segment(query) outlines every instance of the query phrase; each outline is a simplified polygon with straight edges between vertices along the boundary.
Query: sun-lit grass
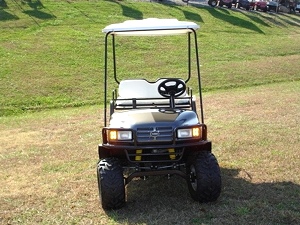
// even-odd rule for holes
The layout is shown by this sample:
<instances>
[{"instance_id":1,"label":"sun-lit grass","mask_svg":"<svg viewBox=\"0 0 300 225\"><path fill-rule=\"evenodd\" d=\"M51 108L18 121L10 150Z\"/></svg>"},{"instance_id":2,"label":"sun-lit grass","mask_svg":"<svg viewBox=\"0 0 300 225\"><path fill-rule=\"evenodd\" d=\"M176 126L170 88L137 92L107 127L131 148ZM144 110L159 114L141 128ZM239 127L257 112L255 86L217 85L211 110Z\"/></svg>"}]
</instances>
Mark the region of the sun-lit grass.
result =
<instances>
[{"instance_id":1,"label":"sun-lit grass","mask_svg":"<svg viewBox=\"0 0 300 225\"><path fill-rule=\"evenodd\" d=\"M299 155L295 154L299 146L300 137L299 122L299 109L300 97L297 93L299 92L299 81L294 83L282 84L280 89L275 85L270 85L262 89L258 87L249 89L243 89L232 93L220 94L217 101L209 101L209 96L206 102L206 110L209 111L207 123L210 124L211 136L213 140L218 139L215 143L215 150L220 149L221 151L232 152L224 160L229 165L237 166L245 169L249 172L254 169L258 175L253 178L252 182L262 182L260 175L262 172L270 174L269 178L276 174L277 179L283 180L288 177L290 181L299 182L300 178L297 174L299 159ZM234 144L228 146L228 140L231 140ZM223 130L231 130L230 135ZM222 161L223 155L217 151ZM230 113L233 109L237 112ZM259 165L260 170L255 169ZM291 174L295 174L292 179ZM212 113L210 109L214 110Z\"/></svg>"},{"instance_id":2,"label":"sun-lit grass","mask_svg":"<svg viewBox=\"0 0 300 225\"><path fill-rule=\"evenodd\" d=\"M300 47L298 42L300 33L299 26L300 22L299 15L285 14L281 15L231 10L224 8L199 7L182 5L158 4L157 2L117 1L36 1L6 1L0 5L1 16L0 21L0 63L0 80L1 84L0 115L10 115L30 111L38 111L47 108L59 108L73 106L91 105L102 103L103 50L104 36L101 31L106 25L130 19L137 19L153 17L196 21L201 27L198 35L201 60L204 91L209 90L248 86L273 82L293 80L299 80L299 57ZM172 65L170 59L145 55L146 48L151 48L154 40L147 42L137 42L133 45L129 45L127 50L132 50L136 53L131 55L121 54L119 59L126 59L130 56L135 57L132 66L140 66L149 65L149 69L144 72L144 77L167 75L181 76L184 72L177 68L186 68L186 61L182 59ZM175 57L179 52L177 46L166 46L162 43L160 51L166 51L173 52ZM124 72L122 76L139 76L142 72L138 69L132 69L130 74ZM167 66L165 71L158 70L156 65L164 62Z\"/></svg>"},{"instance_id":3,"label":"sun-lit grass","mask_svg":"<svg viewBox=\"0 0 300 225\"><path fill-rule=\"evenodd\" d=\"M69 1L42 0L20 1L2 0L0 6L0 170L0 224L7 224L150 224L300 224L300 178L298 170L300 163L300 132L299 128L300 108L299 56L300 20L299 14L274 14L229 10L225 8L213 8L160 4L156 2L79 0ZM127 187L127 206L120 210L106 212L100 207L96 175L96 165L98 158L97 145L101 143L102 105L103 45L104 37L100 30L107 25L129 19L139 19L148 17L171 18L196 21L201 27L198 36L204 92L205 121L208 127L208 136L213 142L213 153L217 156L221 169L223 185L221 195L216 203L200 204L193 201L189 195L185 180L175 176L169 180L165 177L152 177L147 180L133 180ZM138 65L148 68L143 77L161 76L169 72L174 76L183 75L180 69L187 64L184 60L174 61L184 50L165 45L157 49L160 59L145 53L154 46L152 40L132 42L125 40L120 47L121 58L134 60L134 64L120 64L132 69ZM174 53L163 61L161 49ZM155 67L165 62L166 70L161 71ZM125 54L125 50L135 50L134 54ZM125 70L120 69L120 75L126 76ZM131 71L141 73L139 68Z\"/></svg>"},{"instance_id":4,"label":"sun-lit grass","mask_svg":"<svg viewBox=\"0 0 300 225\"><path fill-rule=\"evenodd\" d=\"M146 181L134 180L127 187L127 206L121 210L108 212L103 211L99 203L95 166L98 160L97 145L101 140L101 106L71 108L33 113L1 118L0 129L0 172L0 214L1 222L7 224L172 224L299 224L300 220L299 208L300 180L298 169L300 158L298 151L300 144L299 122L300 114L299 93L300 81L229 90L210 92L204 94L205 118L208 126L209 136L213 143L213 151L220 163L223 183L222 193L217 203L205 204L198 204L190 198L185 181L181 178L174 176L169 180L165 177L151 177Z\"/></svg>"}]
</instances>

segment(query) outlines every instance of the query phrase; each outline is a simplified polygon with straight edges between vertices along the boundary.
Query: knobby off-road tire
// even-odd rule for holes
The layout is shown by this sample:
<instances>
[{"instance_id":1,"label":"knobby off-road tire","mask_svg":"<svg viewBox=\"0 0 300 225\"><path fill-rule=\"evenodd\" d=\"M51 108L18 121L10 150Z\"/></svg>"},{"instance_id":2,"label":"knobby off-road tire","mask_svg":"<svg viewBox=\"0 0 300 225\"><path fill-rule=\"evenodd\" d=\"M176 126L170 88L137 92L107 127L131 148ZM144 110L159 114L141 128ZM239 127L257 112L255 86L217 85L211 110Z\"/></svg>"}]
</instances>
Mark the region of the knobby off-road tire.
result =
<instances>
[{"instance_id":1,"label":"knobby off-road tire","mask_svg":"<svg viewBox=\"0 0 300 225\"><path fill-rule=\"evenodd\" d=\"M187 168L187 172L190 177L188 181L188 188L192 198L196 201L198 201L202 203L216 201L220 195L221 191L221 180L220 169L217 161L215 157L212 153L208 152L201 152L193 159L188 163Z\"/></svg>"},{"instance_id":2,"label":"knobby off-road tire","mask_svg":"<svg viewBox=\"0 0 300 225\"><path fill-rule=\"evenodd\" d=\"M103 208L108 210L113 209L119 209L125 205L125 187L123 175L123 170L118 159L114 158L107 158L99 161L97 168L97 172L98 184L100 199Z\"/></svg>"}]
</instances>

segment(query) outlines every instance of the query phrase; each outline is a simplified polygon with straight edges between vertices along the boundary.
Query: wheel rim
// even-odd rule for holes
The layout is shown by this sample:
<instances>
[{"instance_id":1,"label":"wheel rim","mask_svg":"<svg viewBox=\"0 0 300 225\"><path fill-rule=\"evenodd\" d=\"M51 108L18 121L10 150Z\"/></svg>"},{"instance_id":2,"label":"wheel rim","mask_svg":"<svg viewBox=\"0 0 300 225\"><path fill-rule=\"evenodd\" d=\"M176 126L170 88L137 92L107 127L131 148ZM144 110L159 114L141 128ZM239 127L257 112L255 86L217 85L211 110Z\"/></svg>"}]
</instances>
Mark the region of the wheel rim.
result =
<instances>
[{"instance_id":1,"label":"wheel rim","mask_svg":"<svg viewBox=\"0 0 300 225\"><path fill-rule=\"evenodd\" d=\"M191 186L195 192L197 189L197 184L196 175L196 171L194 165L191 165L190 168L190 182Z\"/></svg>"}]
</instances>

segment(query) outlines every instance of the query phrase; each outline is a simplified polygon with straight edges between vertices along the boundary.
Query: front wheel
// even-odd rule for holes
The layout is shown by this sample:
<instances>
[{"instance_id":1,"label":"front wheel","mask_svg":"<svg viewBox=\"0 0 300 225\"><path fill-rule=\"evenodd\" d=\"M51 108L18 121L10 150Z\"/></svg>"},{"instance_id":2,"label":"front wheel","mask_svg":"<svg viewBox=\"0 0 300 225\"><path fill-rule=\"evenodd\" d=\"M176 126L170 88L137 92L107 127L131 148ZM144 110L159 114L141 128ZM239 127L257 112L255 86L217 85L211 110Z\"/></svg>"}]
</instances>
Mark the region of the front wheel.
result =
<instances>
[{"instance_id":1,"label":"front wheel","mask_svg":"<svg viewBox=\"0 0 300 225\"><path fill-rule=\"evenodd\" d=\"M209 202L216 201L220 195L221 191L221 180L220 169L217 161L215 157L212 153L208 152L201 152L193 159L188 163L187 168L187 173L189 176L188 184L188 188L192 198L196 201L203 202Z\"/></svg>"},{"instance_id":2,"label":"front wheel","mask_svg":"<svg viewBox=\"0 0 300 225\"><path fill-rule=\"evenodd\" d=\"M125 204L125 186L123 174L123 170L118 159L114 158L107 158L99 161L97 168L97 172L98 184L99 194L101 198L101 202L103 209L117 209L123 207Z\"/></svg>"}]
</instances>

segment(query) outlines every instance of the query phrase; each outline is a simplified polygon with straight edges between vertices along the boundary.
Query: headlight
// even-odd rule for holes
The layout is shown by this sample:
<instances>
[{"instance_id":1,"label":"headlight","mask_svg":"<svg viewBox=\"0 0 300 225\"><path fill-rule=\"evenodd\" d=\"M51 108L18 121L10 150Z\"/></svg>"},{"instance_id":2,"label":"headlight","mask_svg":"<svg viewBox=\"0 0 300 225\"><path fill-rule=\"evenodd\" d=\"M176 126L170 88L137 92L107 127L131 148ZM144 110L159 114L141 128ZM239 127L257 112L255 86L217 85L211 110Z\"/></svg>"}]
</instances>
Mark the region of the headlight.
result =
<instances>
[{"instance_id":1,"label":"headlight","mask_svg":"<svg viewBox=\"0 0 300 225\"><path fill-rule=\"evenodd\" d=\"M195 127L193 128L178 129L177 132L177 136L179 139L186 138L200 138L202 134L201 133L201 128L199 127Z\"/></svg>"},{"instance_id":2,"label":"headlight","mask_svg":"<svg viewBox=\"0 0 300 225\"><path fill-rule=\"evenodd\" d=\"M132 131L126 130L109 130L108 133L108 137L109 141L119 141L128 140L132 140Z\"/></svg>"}]
</instances>

